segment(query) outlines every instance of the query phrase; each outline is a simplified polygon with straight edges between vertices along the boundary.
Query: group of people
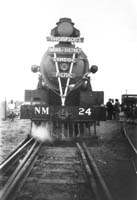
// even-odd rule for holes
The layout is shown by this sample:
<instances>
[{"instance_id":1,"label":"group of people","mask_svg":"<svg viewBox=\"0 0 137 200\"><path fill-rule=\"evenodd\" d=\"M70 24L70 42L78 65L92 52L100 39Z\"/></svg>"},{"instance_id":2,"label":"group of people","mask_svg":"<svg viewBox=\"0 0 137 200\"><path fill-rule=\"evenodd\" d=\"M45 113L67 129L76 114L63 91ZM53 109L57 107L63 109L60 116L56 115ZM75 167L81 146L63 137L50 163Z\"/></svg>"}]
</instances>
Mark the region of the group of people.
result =
<instances>
[{"instance_id":1,"label":"group of people","mask_svg":"<svg viewBox=\"0 0 137 200\"><path fill-rule=\"evenodd\" d=\"M115 102L114 100L110 98L106 104L107 110L107 119L110 120L114 119L115 120L119 120L120 107L120 103L118 99L115 99Z\"/></svg>"}]
</instances>

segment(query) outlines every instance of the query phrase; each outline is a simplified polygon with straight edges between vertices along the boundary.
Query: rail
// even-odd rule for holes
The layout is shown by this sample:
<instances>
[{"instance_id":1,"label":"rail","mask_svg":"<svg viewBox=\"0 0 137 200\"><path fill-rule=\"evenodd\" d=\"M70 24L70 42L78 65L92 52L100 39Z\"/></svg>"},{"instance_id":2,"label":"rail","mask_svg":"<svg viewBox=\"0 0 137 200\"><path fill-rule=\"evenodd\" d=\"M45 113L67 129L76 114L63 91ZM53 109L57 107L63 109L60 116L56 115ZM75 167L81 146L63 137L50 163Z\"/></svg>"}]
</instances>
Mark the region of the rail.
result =
<instances>
[{"instance_id":1,"label":"rail","mask_svg":"<svg viewBox=\"0 0 137 200\"><path fill-rule=\"evenodd\" d=\"M111 194L108 189L108 188L105 183L103 178L100 173L99 170L96 165L94 160L85 143L81 143L83 144L81 145L78 143L76 143L81 155L82 160L84 164L85 169L88 177L91 189L94 195L96 200L100 200L104 199L107 200L111 200L113 199Z\"/></svg>"},{"instance_id":2,"label":"rail","mask_svg":"<svg viewBox=\"0 0 137 200\"><path fill-rule=\"evenodd\" d=\"M126 138L127 139L130 146L134 154L134 156L135 160L133 159L131 159L132 164L135 172L137 176L137 165L135 161L136 160L137 160L137 149L132 142L129 136L128 135L125 125L125 123L123 123L123 131Z\"/></svg>"},{"instance_id":3,"label":"rail","mask_svg":"<svg viewBox=\"0 0 137 200\"><path fill-rule=\"evenodd\" d=\"M124 134L126 137L129 143L136 155L137 155L137 150L130 139L128 135L125 127L123 123L123 128Z\"/></svg>"},{"instance_id":4,"label":"rail","mask_svg":"<svg viewBox=\"0 0 137 200\"><path fill-rule=\"evenodd\" d=\"M32 163L41 145L41 144L36 141L35 141L23 159L17 167L4 186L0 191L0 199L3 200L7 200L12 192L14 191L15 187L21 178L26 172L27 174L27 169L28 171L29 167Z\"/></svg>"},{"instance_id":5,"label":"rail","mask_svg":"<svg viewBox=\"0 0 137 200\"><path fill-rule=\"evenodd\" d=\"M31 139L26 138L12 153L0 164L0 172L5 170L14 159L15 161L16 157L17 159L19 155L25 148L26 147L33 141L32 137Z\"/></svg>"}]
</instances>

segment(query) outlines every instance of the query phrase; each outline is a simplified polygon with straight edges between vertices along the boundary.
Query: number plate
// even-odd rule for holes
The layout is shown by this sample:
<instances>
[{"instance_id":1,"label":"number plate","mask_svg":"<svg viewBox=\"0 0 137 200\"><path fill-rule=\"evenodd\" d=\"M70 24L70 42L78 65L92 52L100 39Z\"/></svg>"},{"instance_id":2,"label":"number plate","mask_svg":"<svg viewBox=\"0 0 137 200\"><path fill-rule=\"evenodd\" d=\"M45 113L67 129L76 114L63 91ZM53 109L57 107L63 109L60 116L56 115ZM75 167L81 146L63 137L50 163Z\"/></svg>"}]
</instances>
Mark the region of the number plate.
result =
<instances>
[{"instance_id":1,"label":"number plate","mask_svg":"<svg viewBox=\"0 0 137 200\"><path fill-rule=\"evenodd\" d=\"M103 121L106 120L106 110L105 108L100 106L90 107L83 107L69 106L63 107L59 106L53 107L55 106L37 105L25 105L21 106L21 119L26 119L45 120L59 120L59 114L62 109L65 109L65 113L67 113L66 117L65 117L61 119L72 121L86 121L99 120Z\"/></svg>"}]
</instances>

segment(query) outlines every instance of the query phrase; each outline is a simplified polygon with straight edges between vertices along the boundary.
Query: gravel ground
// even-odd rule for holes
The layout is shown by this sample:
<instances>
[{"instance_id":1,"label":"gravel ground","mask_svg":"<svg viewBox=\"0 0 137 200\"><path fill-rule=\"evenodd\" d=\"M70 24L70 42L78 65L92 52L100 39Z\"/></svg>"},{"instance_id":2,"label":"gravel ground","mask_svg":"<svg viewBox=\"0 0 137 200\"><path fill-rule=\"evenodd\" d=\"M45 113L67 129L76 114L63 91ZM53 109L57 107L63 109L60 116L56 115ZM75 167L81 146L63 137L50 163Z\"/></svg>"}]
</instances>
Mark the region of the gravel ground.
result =
<instances>
[{"instance_id":1,"label":"gravel ground","mask_svg":"<svg viewBox=\"0 0 137 200\"><path fill-rule=\"evenodd\" d=\"M125 129L128 135L128 136L132 142L135 148L137 149L137 134L134 133L137 133L137 124L131 124L127 123L125 126Z\"/></svg>"},{"instance_id":2,"label":"gravel ground","mask_svg":"<svg viewBox=\"0 0 137 200\"><path fill-rule=\"evenodd\" d=\"M112 193L115 200L137 200L137 178L133 169L131 162L131 153L129 149L128 143L123 134L122 129L122 123L113 120L111 121L101 122L97 129L98 140L94 143L92 139L87 141L87 143L94 158L96 162L107 185ZM29 132L30 130L30 121L24 120L14 119L16 120L12 122L8 121L2 121L0 125L0 162L12 152L16 147Z\"/></svg>"},{"instance_id":3,"label":"gravel ground","mask_svg":"<svg viewBox=\"0 0 137 200\"><path fill-rule=\"evenodd\" d=\"M127 141L123 134L122 129L122 125L120 122L114 121L108 121L104 123L101 123L101 125L98 129L99 142L94 145L95 146L90 147L91 154L92 154L101 173L115 200L136 200L137 198L137 179L131 160L131 152Z\"/></svg>"},{"instance_id":4,"label":"gravel ground","mask_svg":"<svg viewBox=\"0 0 137 200\"><path fill-rule=\"evenodd\" d=\"M30 121L26 120L22 120L16 119L13 121L8 120L4 121L0 121L0 163L18 146L21 142L24 138L25 139L27 134L29 133L30 129Z\"/></svg>"}]
</instances>

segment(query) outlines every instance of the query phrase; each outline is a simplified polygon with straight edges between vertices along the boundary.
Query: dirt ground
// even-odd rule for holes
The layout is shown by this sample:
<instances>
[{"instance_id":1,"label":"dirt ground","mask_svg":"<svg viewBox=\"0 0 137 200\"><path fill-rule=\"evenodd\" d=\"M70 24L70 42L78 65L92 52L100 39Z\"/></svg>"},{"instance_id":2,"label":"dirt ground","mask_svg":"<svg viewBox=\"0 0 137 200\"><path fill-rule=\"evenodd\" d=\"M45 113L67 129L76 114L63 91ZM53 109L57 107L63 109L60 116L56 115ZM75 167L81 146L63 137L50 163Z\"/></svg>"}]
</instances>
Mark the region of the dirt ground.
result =
<instances>
[{"instance_id":1,"label":"dirt ground","mask_svg":"<svg viewBox=\"0 0 137 200\"><path fill-rule=\"evenodd\" d=\"M4 121L0 121L0 163L18 146L21 142L22 140L26 138L26 136L30 131L30 121L26 120L13 119L15 120L13 121L8 120Z\"/></svg>"},{"instance_id":2,"label":"dirt ground","mask_svg":"<svg viewBox=\"0 0 137 200\"><path fill-rule=\"evenodd\" d=\"M97 133L98 139L95 143L91 140L88 140L87 144L90 148L91 153L95 160L107 185L115 200L137 200L137 178L135 173L133 169L132 160L132 156L127 142L122 131L122 123L117 121L111 121L101 122L99 127L97 125ZM22 140L29 133L30 129L30 121L24 120L15 119L13 122L9 121L1 121L0 126L0 162L10 154Z\"/></svg>"},{"instance_id":3,"label":"dirt ground","mask_svg":"<svg viewBox=\"0 0 137 200\"><path fill-rule=\"evenodd\" d=\"M90 147L91 154L92 154L95 160L97 165L100 170L103 177L110 191L113 195L114 199L119 200L136 200L137 198L137 176L135 173L134 168L132 162L132 153L130 149L127 141L125 137L124 136L122 129L122 125L120 122L114 121L106 121L106 122L101 124L101 125L98 129L99 141L94 146Z\"/></svg>"}]
</instances>

